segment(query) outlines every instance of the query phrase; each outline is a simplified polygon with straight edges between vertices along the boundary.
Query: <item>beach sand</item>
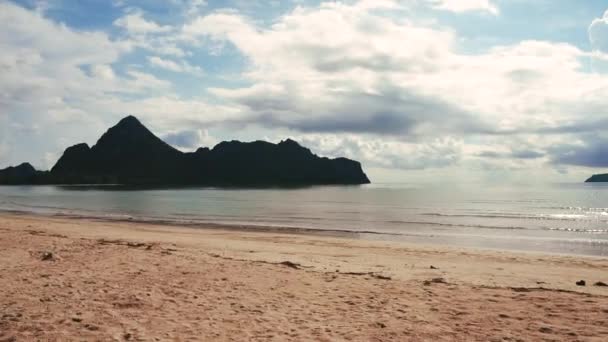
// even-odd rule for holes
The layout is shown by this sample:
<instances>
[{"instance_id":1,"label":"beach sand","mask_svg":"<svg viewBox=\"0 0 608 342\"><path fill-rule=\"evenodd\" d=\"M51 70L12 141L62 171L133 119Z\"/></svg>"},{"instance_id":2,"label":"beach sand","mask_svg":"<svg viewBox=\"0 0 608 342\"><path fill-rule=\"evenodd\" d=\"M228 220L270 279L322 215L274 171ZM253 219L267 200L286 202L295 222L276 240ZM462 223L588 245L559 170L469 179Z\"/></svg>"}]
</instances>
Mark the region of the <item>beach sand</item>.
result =
<instances>
[{"instance_id":1,"label":"beach sand","mask_svg":"<svg viewBox=\"0 0 608 342\"><path fill-rule=\"evenodd\" d=\"M608 341L608 287L594 286L596 282L608 283L608 259L412 245L323 236L185 228L150 224L8 214L0 214L0 341L166 341L426 341ZM574 284L582 279L586 281L585 287Z\"/></svg>"}]
</instances>

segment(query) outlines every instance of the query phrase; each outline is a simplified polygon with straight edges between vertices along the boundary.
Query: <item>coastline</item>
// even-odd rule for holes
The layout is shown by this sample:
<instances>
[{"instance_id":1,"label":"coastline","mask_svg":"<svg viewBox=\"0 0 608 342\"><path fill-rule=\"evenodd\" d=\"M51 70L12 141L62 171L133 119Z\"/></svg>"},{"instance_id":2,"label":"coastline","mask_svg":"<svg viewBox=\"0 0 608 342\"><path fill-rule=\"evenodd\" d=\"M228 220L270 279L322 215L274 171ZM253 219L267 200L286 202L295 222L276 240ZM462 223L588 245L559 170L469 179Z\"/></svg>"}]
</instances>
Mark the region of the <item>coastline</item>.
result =
<instances>
[{"instance_id":1,"label":"coastline","mask_svg":"<svg viewBox=\"0 0 608 342\"><path fill-rule=\"evenodd\" d=\"M130 214L95 213L88 211L62 209L61 211L53 210L61 208L48 207L49 211L0 208L0 216L5 214L48 218L53 219L86 220L97 222L137 224L203 230L219 230L240 232L268 233L321 236L384 242L397 242L405 245L420 246L426 246L432 248L448 248L483 251L565 256L607 258L606 245L607 240L571 239L562 240L558 239L548 239L540 241L536 241L517 236L501 239L497 236L478 236L452 235L444 233L431 233L424 231L418 233L412 230L396 231L337 228L267 223L207 221L199 218L190 218L190 214L184 214L179 217L134 216ZM457 227L458 224L410 222L404 222L415 226L422 224ZM507 230L525 230L525 228L501 228Z\"/></svg>"},{"instance_id":2,"label":"coastline","mask_svg":"<svg viewBox=\"0 0 608 342\"><path fill-rule=\"evenodd\" d=\"M0 302L7 310L0 320L0 339L14 337L18 340L47 336L52 340L96 337L105 340L146 339L156 337L165 340L202 336L215 340L230 340L237 336L252 340L408 340L431 339L445 340L502 338L588 340L608 338L608 287L593 286L597 282L608 283L608 258L474 249L355 239L344 236L276 231L252 231L215 225L192 228L164 224L20 214L0 213L0 287L4 293ZM41 260L41 253L52 253L51 260ZM574 284L582 279L587 281L584 287ZM238 328L243 322L251 322L250 326Z\"/></svg>"}]
</instances>

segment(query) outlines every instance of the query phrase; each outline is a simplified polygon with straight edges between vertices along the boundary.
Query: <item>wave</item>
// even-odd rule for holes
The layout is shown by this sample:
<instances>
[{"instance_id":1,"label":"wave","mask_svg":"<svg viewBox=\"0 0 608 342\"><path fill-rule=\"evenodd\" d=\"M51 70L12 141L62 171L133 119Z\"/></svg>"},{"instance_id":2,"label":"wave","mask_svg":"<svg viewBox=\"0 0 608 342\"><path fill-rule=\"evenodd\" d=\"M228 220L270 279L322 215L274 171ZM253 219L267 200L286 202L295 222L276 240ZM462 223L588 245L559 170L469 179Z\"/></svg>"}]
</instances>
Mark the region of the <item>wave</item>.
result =
<instances>
[{"instance_id":1,"label":"wave","mask_svg":"<svg viewBox=\"0 0 608 342\"><path fill-rule=\"evenodd\" d=\"M463 224L449 223L439 222L417 221L393 220L385 221L386 223L397 224L404 224L427 225L435 226L452 227L471 228L482 229L505 230L526 230L531 228L516 226L497 226L477 225Z\"/></svg>"},{"instance_id":2,"label":"wave","mask_svg":"<svg viewBox=\"0 0 608 342\"><path fill-rule=\"evenodd\" d=\"M572 232L579 233L608 233L608 229L595 229L591 228L591 229L570 228L549 227L543 229L545 230L558 231Z\"/></svg>"},{"instance_id":3,"label":"wave","mask_svg":"<svg viewBox=\"0 0 608 342\"><path fill-rule=\"evenodd\" d=\"M15 207L20 208L44 209L67 210L70 210L70 208L56 206L38 205L24 204L12 201L2 201L2 204L4 204Z\"/></svg>"},{"instance_id":4,"label":"wave","mask_svg":"<svg viewBox=\"0 0 608 342\"><path fill-rule=\"evenodd\" d=\"M600 207L587 207L567 206L550 206L546 207L538 207L544 209L565 210L577 211L590 212L604 212L608 213L608 208Z\"/></svg>"},{"instance_id":5,"label":"wave","mask_svg":"<svg viewBox=\"0 0 608 342\"><path fill-rule=\"evenodd\" d=\"M428 226L429 230L425 232L431 234L440 230L447 233L451 227L462 233L466 228L471 232L475 230L507 230L550 231L574 233L599 234L608 234L608 229L601 227L578 228L562 227L568 223L551 225L550 220L565 222L580 222L591 221L595 223L608 221L590 218L580 213L566 214L537 214L533 215L513 212L461 213L436 212L416 213L408 213L411 219L401 219L385 220L362 217L311 216L299 215L289 212L288 216L284 211L274 214L255 215L251 214L245 216L216 213L211 214L178 212L163 215L145 214L136 211L102 210L65 208L60 206L23 204L18 201L2 200L0 204L0 210L14 212L20 211L33 213L95 218L95 219L140 220L144 222L156 222L170 224L200 224L213 225L217 224L229 226L235 225L264 227L269 226L330 232L334 231L370 234L407 235L403 232L393 231L402 227L394 227L401 225L408 233L412 233L408 226ZM464 218L475 218L490 219L497 218L527 220L546 220L547 224L530 224L522 221L515 225L493 225L489 219L479 224L455 222L432 220L416 220L415 217L420 215L429 217ZM582 208L586 210L594 210L602 216L608 215L608 208ZM584 224L592 227L596 224ZM339 226L346 227L352 229L343 229ZM365 212L356 212L361 214Z\"/></svg>"},{"instance_id":6,"label":"wave","mask_svg":"<svg viewBox=\"0 0 608 342\"><path fill-rule=\"evenodd\" d=\"M459 214L437 213L422 213L423 216L446 217L475 218L489 218L518 219L541 220L571 221L582 221L587 220L604 222L608 222L608 213L608 212L599 214L599 216L606 216L607 219L603 220L599 220L597 215L581 214L532 214L510 213L475 214Z\"/></svg>"}]
</instances>

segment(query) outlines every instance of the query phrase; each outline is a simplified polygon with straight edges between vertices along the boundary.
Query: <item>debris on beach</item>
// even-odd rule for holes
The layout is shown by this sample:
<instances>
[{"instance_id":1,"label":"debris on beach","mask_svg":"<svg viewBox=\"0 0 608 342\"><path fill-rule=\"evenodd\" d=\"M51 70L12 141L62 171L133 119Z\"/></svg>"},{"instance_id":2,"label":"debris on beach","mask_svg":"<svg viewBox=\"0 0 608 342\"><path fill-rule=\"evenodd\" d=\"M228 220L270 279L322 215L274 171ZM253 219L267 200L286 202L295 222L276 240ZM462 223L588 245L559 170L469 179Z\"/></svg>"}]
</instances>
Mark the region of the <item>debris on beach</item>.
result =
<instances>
[{"instance_id":1,"label":"debris on beach","mask_svg":"<svg viewBox=\"0 0 608 342\"><path fill-rule=\"evenodd\" d=\"M55 261L56 259L55 255L51 252L45 251L47 252L41 252L40 256L40 260L45 261Z\"/></svg>"},{"instance_id":2,"label":"debris on beach","mask_svg":"<svg viewBox=\"0 0 608 342\"><path fill-rule=\"evenodd\" d=\"M126 246L132 248L136 248L145 247L146 250L150 250L154 247L154 243L134 242L131 241L115 240L100 239L96 242L101 245L119 245Z\"/></svg>"},{"instance_id":3,"label":"debris on beach","mask_svg":"<svg viewBox=\"0 0 608 342\"><path fill-rule=\"evenodd\" d=\"M382 322L376 322L375 325L376 327L381 328L386 328L386 324Z\"/></svg>"},{"instance_id":4,"label":"debris on beach","mask_svg":"<svg viewBox=\"0 0 608 342\"><path fill-rule=\"evenodd\" d=\"M423 283L423 285L428 286L434 283L435 284L447 284L447 283L444 278L438 277L440 278L434 278L430 280L425 280Z\"/></svg>"},{"instance_id":5,"label":"debris on beach","mask_svg":"<svg viewBox=\"0 0 608 342\"><path fill-rule=\"evenodd\" d=\"M391 280L393 279L389 276L385 276L380 274L371 274L371 276L377 279L384 280Z\"/></svg>"},{"instance_id":6,"label":"debris on beach","mask_svg":"<svg viewBox=\"0 0 608 342\"><path fill-rule=\"evenodd\" d=\"M301 267L301 265L300 264L289 261L282 261L284 262L280 262L279 264L295 269L300 269Z\"/></svg>"}]
</instances>

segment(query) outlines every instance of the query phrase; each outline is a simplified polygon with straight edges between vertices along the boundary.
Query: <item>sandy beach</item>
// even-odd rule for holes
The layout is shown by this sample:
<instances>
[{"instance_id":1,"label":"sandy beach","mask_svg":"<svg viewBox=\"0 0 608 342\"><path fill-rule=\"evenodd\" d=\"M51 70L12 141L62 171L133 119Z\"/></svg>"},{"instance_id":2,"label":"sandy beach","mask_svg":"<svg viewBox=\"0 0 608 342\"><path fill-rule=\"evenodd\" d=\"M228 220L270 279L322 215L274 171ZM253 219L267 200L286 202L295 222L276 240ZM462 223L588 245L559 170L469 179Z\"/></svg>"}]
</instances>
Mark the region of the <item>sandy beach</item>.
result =
<instances>
[{"instance_id":1,"label":"sandy beach","mask_svg":"<svg viewBox=\"0 0 608 342\"><path fill-rule=\"evenodd\" d=\"M594 285L599 282L608 283L608 259L601 258L465 249L358 240L338 237L215 229L196 229L150 224L8 214L1 214L0 223L0 341L211 341L425 341L608 341L608 287ZM587 286L576 286L578 280L585 280Z\"/></svg>"}]
</instances>

